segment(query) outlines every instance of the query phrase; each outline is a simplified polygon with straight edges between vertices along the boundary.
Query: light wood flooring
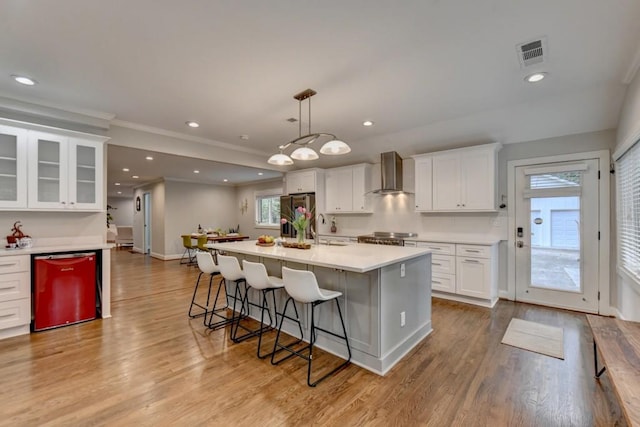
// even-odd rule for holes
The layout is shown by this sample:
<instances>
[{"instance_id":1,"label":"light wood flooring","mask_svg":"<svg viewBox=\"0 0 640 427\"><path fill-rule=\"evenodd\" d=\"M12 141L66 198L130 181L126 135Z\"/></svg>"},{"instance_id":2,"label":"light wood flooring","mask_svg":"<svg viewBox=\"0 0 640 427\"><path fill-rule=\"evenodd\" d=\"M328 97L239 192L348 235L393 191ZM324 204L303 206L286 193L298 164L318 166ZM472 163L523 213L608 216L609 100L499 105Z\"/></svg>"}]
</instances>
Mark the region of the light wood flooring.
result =
<instances>
[{"instance_id":1,"label":"light wood flooring","mask_svg":"<svg viewBox=\"0 0 640 427\"><path fill-rule=\"evenodd\" d=\"M306 364L301 360L292 360L275 367L255 357L255 339L233 345L226 330L206 331L201 318L189 320L186 314L198 269L181 265L176 261L163 262L121 249L112 252L113 317L0 341L0 425L22 426L51 425L87 426L91 425L172 426L219 425L264 426L331 425L418 426L604 426L625 425L606 373L599 382L593 379L592 339L584 315L501 300L493 310L433 299L433 332L383 378L353 365L312 389L305 384ZM565 328L565 361L499 344L512 316ZM318 366L337 362L333 356L323 353L318 356Z\"/></svg>"}]
</instances>

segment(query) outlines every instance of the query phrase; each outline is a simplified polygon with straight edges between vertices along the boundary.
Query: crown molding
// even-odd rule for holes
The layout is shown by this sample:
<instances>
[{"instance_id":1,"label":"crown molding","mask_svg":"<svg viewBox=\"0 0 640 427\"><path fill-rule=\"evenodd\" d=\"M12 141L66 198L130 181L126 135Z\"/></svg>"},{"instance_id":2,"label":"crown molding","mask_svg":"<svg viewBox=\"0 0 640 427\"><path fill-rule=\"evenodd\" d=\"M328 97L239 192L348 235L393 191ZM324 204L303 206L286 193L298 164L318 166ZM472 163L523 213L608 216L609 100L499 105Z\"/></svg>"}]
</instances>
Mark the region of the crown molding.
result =
<instances>
[{"instance_id":1,"label":"crown molding","mask_svg":"<svg viewBox=\"0 0 640 427\"><path fill-rule=\"evenodd\" d=\"M0 107L4 110L36 117L80 124L108 130L110 121L116 116L113 114L86 109L75 108L35 98L25 97L17 97L13 95L2 92L0 92Z\"/></svg>"},{"instance_id":2,"label":"crown molding","mask_svg":"<svg viewBox=\"0 0 640 427\"><path fill-rule=\"evenodd\" d=\"M221 148L263 156L267 154L266 152L246 147L238 146L223 142L206 138L168 130L164 129L118 119L114 119L110 123L115 126L126 128L173 138L199 143L215 146Z\"/></svg>"}]
</instances>

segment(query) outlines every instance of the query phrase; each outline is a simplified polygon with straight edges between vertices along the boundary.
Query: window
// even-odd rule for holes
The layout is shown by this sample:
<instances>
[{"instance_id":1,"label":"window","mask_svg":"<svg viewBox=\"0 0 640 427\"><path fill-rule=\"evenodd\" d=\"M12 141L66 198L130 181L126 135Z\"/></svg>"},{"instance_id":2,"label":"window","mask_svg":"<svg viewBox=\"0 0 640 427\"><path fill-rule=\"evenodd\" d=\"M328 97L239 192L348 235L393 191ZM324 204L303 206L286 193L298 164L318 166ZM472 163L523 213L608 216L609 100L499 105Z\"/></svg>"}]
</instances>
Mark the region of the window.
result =
<instances>
[{"instance_id":1,"label":"window","mask_svg":"<svg viewBox=\"0 0 640 427\"><path fill-rule=\"evenodd\" d=\"M640 283L640 167L640 144L636 142L629 150L618 159L616 170L618 203L617 216L619 241L619 266L633 277Z\"/></svg>"},{"instance_id":2,"label":"window","mask_svg":"<svg viewBox=\"0 0 640 427\"><path fill-rule=\"evenodd\" d=\"M256 226L267 226L280 227L280 198L281 190L277 189L278 190L271 190L256 192L255 199L255 204L256 208L255 217Z\"/></svg>"}]
</instances>

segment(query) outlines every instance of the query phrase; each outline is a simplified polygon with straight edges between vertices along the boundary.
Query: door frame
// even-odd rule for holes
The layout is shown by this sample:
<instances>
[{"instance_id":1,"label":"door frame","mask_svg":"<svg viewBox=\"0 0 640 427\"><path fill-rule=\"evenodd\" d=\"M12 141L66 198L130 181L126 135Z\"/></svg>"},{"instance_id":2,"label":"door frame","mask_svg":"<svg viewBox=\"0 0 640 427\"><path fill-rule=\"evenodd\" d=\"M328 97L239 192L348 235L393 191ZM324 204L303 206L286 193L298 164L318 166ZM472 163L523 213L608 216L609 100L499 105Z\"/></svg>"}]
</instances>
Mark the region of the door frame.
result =
<instances>
[{"instance_id":1,"label":"door frame","mask_svg":"<svg viewBox=\"0 0 640 427\"><path fill-rule=\"evenodd\" d=\"M143 212L143 244L142 253L147 255L151 255L151 248L152 232L151 228L152 224L151 197L151 192L144 192L143 195L144 205Z\"/></svg>"},{"instance_id":2,"label":"door frame","mask_svg":"<svg viewBox=\"0 0 640 427\"><path fill-rule=\"evenodd\" d=\"M589 159L599 159L600 178L598 183L599 189L599 197L598 204L599 208L598 223L600 234L600 240L598 260L599 273L598 282L599 299L598 312L603 315L613 315L613 311L610 305L610 219L611 212L610 187L610 179L609 168L611 161L609 149L587 152L507 161L507 191L509 203L508 209L507 270L507 294L501 293L501 296L512 301L516 299L516 253L515 249L516 241L516 223L515 212L516 188L515 184L516 176L516 167L534 165L544 163L554 163L568 161L579 161Z\"/></svg>"}]
</instances>

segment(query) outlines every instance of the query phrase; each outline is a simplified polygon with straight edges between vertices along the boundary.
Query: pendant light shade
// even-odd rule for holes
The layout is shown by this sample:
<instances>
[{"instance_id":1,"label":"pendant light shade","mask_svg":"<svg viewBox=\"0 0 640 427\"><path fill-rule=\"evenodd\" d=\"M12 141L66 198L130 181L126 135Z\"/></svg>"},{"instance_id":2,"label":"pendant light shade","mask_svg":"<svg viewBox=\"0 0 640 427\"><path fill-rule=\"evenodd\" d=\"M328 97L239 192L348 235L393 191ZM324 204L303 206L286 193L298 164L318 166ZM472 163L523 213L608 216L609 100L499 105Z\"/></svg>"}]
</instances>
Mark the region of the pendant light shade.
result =
<instances>
[{"instance_id":1,"label":"pendant light shade","mask_svg":"<svg viewBox=\"0 0 640 427\"><path fill-rule=\"evenodd\" d=\"M288 156L281 152L273 155L268 159L268 163L271 164L281 166L287 165L291 165L294 163L292 159Z\"/></svg>"},{"instance_id":2,"label":"pendant light shade","mask_svg":"<svg viewBox=\"0 0 640 427\"><path fill-rule=\"evenodd\" d=\"M299 147L294 150L291 154L291 158L297 160L314 160L319 158L318 154L312 149L308 147L304 146L303 147Z\"/></svg>"},{"instance_id":3,"label":"pendant light shade","mask_svg":"<svg viewBox=\"0 0 640 427\"><path fill-rule=\"evenodd\" d=\"M317 141L327 141L320 149L320 154L331 155L339 155L348 153L352 150L346 143L340 140L333 134L321 132L315 133L311 133L311 102L310 98L317 93L311 88L294 95L294 99L298 100L299 104L299 136L285 144L278 146L280 152L271 156L267 163L280 166L294 164L292 159L304 161L319 159L318 153L309 146ZM302 136L302 101L308 99L309 110L308 121L309 125L308 134ZM290 157L283 153L283 151L293 145L297 147L292 153Z\"/></svg>"},{"instance_id":4,"label":"pendant light shade","mask_svg":"<svg viewBox=\"0 0 640 427\"><path fill-rule=\"evenodd\" d=\"M330 155L339 155L348 153L352 150L346 143L340 140L334 139L327 142L321 147L320 152L321 154Z\"/></svg>"}]
</instances>

